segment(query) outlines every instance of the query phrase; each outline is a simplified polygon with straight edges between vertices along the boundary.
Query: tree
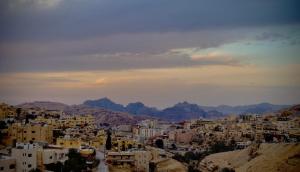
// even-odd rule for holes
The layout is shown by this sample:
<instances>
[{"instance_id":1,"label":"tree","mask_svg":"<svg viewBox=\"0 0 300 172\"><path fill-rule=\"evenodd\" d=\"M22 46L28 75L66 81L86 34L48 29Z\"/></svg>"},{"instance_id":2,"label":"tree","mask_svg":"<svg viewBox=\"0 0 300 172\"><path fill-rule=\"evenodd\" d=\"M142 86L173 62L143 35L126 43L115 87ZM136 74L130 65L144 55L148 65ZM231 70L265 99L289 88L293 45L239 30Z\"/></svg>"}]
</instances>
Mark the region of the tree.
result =
<instances>
[{"instance_id":1,"label":"tree","mask_svg":"<svg viewBox=\"0 0 300 172\"><path fill-rule=\"evenodd\" d=\"M157 139L155 142L156 147L163 149L164 148L164 144L162 139Z\"/></svg>"},{"instance_id":2,"label":"tree","mask_svg":"<svg viewBox=\"0 0 300 172\"><path fill-rule=\"evenodd\" d=\"M128 144L128 149L132 149L132 144Z\"/></svg>"},{"instance_id":3,"label":"tree","mask_svg":"<svg viewBox=\"0 0 300 172\"><path fill-rule=\"evenodd\" d=\"M176 150L177 148L175 144L173 144L175 143L171 144L172 150Z\"/></svg>"},{"instance_id":4,"label":"tree","mask_svg":"<svg viewBox=\"0 0 300 172\"><path fill-rule=\"evenodd\" d=\"M63 164L60 162L56 162L58 163L45 164L46 170L51 171L62 171L63 167Z\"/></svg>"},{"instance_id":5,"label":"tree","mask_svg":"<svg viewBox=\"0 0 300 172\"><path fill-rule=\"evenodd\" d=\"M110 130L107 130L106 134L107 132L106 146L106 150L111 150L112 146L111 138L111 134Z\"/></svg>"},{"instance_id":6,"label":"tree","mask_svg":"<svg viewBox=\"0 0 300 172\"><path fill-rule=\"evenodd\" d=\"M17 119L20 119L20 117L22 110L21 108L18 108L16 109Z\"/></svg>"},{"instance_id":7,"label":"tree","mask_svg":"<svg viewBox=\"0 0 300 172\"><path fill-rule=\"evenodd\" d=\"M154 172L156 168L156 164L153 162L149 162L149 172Z\"/></svg>"},{"instance_id":8,"label":"tree","mask_svg":"<svg viewBox=\"0 0 300 172\"><path fill-rule=\"evenodd\" d=\"M188 166L188 172L201 172L197 169L196 169L192 166Z\"/></svg>"},{"instance_id":9,"label":"tree","mask_svg":"<svg viewBox=\"0 0 300 172\"><path fill-rule=\"evenodd\" d=\"M4 132L3 134L2 131L3 129L7 128L7 126L5 122L4 121L0 121L0 142L1 144L5 136Z\"/></svg>"},{"instance_id":10,"label":"tree","mask_svg":"<svg viewBox=\"0 0 300 172\"><path fill-rule=\"evenodd\" d=\"M222 167L221 172L235 172L235 170L227 167L223 168Z\"/></svg>"},{"instance_id":11,"label":"tree","mask_svg":"<svg viewBox=\"0 0 300 172\"><path fill-rule=\"evenodd\" d=\"M124 151L125 151L126 147L125 149L125 142L123 140L122 145L122 146L121 150Z\"/></svg>"},{"instance_id":12,"label":"tree","mask_svg":"<svg viewBox=\"0 0 300 172\"><path fill-rule=\"evenodd\" d=\"M69 172L73 171L71 172L79 172L83 171L87 168L86 161L83 157L81 157L80 153L78 153L76 149L69 149L68 158L69 158L65 163L63 171Z\"/></svg>"},{"instance_id":13,"label":"tree","mask_svg":"<svg viewBox=\"0 0 300 172\"><path fill-rule=\"evenodd\" d=\"M199 160L202 156L202 154L200 153L195 152L195 153L191 151L187 152L186 152L184 156L185 162L188 163L192 160Z\"/></svg>"},{"instance_id":14,"label":"tree","mask_svg":"<svg viewBox=\"0 0 300 172\"><path fill-rule=\"evenodd\" d=\"M232 139L229 145L226 145L224 141L218 141L213 145L211 147L211 153L215 153L222 152L230 151L234 150L235 146L235 141L233 140Z\"/></svg>"},{"instance_id":15,"label":"tree","mask_svg":"<svg viewBox=\"0 0 300 172\"><path fill-rule=\"evenodd\" d=\"M172 158L180 162L185 162L185 160L184 156L180 155L182 154L177 153L176 152Z\"/></svg>"}]
</instances>

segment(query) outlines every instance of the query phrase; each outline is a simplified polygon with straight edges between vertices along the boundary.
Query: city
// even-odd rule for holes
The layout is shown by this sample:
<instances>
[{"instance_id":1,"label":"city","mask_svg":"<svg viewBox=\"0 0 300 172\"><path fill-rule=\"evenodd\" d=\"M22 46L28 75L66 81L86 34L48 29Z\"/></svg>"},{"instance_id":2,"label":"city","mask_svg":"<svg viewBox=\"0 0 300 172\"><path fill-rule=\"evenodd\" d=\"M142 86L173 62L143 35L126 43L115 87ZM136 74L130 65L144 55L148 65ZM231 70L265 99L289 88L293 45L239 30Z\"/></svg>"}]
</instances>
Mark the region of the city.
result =
<instances>
[{"instance_id":1,"label":"city","mask_svg":"<svg viewBox=\"0 0 300 172\"><path fill-rule=\"evenodd\" d=\"M0 107L1 131L1 148L0 171L7 171L26 172L39 171L124 171L148 172L179 171L214 171L218 170L241 171L246 168L254 171L258 169L270 171L274 168L284 168L294 172L299 168L298 157L300 149L299 143L300 139L300 105L293 106L276 111L263 114L248 113L241 115L228 115L224 117L212 119L206 119L202 118L173 122L151 117L139 120L136 124L126 124L126 120L117 125L97 121L92 114L76 115L68 115L65 110L45 109L45 106L55 107L55 103L47 102L32 102L15 107L2 103ZM257 161L268 162L265 156L269 156L272 162L267 169L262 165L251 166L251 161ZM231 152L227 154L220 155L219 152ZM242 160L234 156L243 156ZM272 150L273 155L267 151ZM284 162L285 158L289 162Z\"/></svg>"}]
</instances>

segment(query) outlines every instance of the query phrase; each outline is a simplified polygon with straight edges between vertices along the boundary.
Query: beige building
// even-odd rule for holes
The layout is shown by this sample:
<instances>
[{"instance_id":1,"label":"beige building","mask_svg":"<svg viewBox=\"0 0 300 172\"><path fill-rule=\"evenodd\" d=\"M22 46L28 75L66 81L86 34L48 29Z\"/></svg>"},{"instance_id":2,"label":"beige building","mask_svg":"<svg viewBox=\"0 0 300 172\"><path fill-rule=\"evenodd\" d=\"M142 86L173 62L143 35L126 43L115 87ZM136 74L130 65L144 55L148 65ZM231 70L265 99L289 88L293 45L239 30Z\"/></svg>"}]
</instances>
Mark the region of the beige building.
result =
<instances>
[{"instance_id":1,"label":"beige building","mask_svg":"<svg viewBox=\"0 0 300 172\"><path fill-rule=\"evenodd\" d=\"M4 156L0 155L0 172L16 172L16 162L15 158L10 157L6 156Z\"/></svg>"},{"instance_id":2,"label":"beige building","mask_svg":"<svg viewBox=\"0 0 300 172\"><path fill-rule=\"evenodd\" d=\"M68 149L48 148L50 149L44 149L40 151L42 156L41 155L40 164L46 165L44 164L50 164L60 162L64 163L68 158L67 153L68 155Z\"/></svg>"},{"instance_id":3,"label":"beige building","mask_svg":"<svg viewBox=\"0 0 300 172\"><path fill-rule=\"evenodd\" d=\"M16 112L14 108L13 107L3 103L1 103L0 106L0 118L1 120L7 118L12 118L16 116Z\"/></svg>"},{"instance_id":4,"label":"beige building","mask_svg":"<svg viewBox=\"0 0 300 172\"><path fill-rule=\"evenodd\" d=\"M62 138L57 138L56 145L61 146L65 148L74 148L79 149L82 143L80 138L76 138L66 137L66 136Z\"/></svg>"},{"instance_id":5,"label":"beige building","mask_svg":"<svg viewBox=\"0 0 300 172\"><path fill-rule=\"evenodd\" d=\"M61 126L73 128L77 126L82 126L86 125L93 126L95 123L95 117L91 115L86 115L84 116L66 116L62 119L61 119L58 121L60 125Z\"/></svg>"},{"instance_id":6,"label":"beige building","mask_svg":"<svg viewBox=\"0 0 300 172\"><path fill-rule=\"evenodd\" d=\"M169 139L170 141L174 141L178 143L185 144L187 144L191 142L194 135L195 135L195 131L193 130L175 130L177 131L173 131L169 132Z\"/></svg>"},{"instance_id":7,"label":"beige building","mask_svg":"<svg viewBox=\"0 0 300 172\"><path fill-rule=\"evenodd\" d=\"M27 143L31 141L41 142L52 143L53 139L53 127L48 125L38 124L27 124L15 123L8 127L8 134L7 143L8 145L12 145L17 142L22 142Z\"/></svg>"},{"instance_id":8,"label":"beige building","mask_svg":"<svg viewBox=\"0 0 300 172\"><path fill-rule=\"evenodd\" d=\"M149 162L151 159L151 153L148 151L132 151L128 152L122 151L124 152L108 152L106 156L106 162L113 166L118 166L124 168L129 168L133 171L144 172L148 172L149 170Z\"/></svg>"}]
</instances>

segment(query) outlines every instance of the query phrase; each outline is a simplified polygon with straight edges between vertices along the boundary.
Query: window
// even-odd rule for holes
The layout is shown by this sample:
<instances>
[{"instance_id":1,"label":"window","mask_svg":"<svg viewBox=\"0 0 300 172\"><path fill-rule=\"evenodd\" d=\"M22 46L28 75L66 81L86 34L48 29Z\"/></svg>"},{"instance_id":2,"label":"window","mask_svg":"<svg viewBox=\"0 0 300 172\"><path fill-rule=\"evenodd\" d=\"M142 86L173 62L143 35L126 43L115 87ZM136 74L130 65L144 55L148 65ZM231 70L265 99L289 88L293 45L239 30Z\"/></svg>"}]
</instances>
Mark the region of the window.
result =
<instances>
[{"instance_id":1,"label":"window","mask_svg":"<svg viewBox=\"0 0 300 172\"><path fill-rule=\"evenodd\" d=\"M28 157L32 157L32 154L28 154Z\"/></svg>"},{"instance_id":2,"label":"window","mask_svg":"<svg viewBox=\"0 0 300 172\"><path fill-rule=\"evenodd\" d=\"M28 168L31 168L32 165L30 164L28 164Z\"/></svg>"},{"instance_id":3,"label":"window","mask_svg":"<svg viewBox=\"0 0 300 172\"><path fill-rule=\"evenodd\" d=\"M32 133L35 133L35 131L32 131Z\"/></svg>"},{"instance_id":4,"label":"window","mask_svg":"<svg viewBox=\"0 0 300 172\"><path fill-rule=\"evenodd\" d=\"M51 159L52 159L52 156L48 157Z\"/></svg>"},{"instance_id":5,"label":"window","mask_svg":"<svg viewBox=\"0 0 300 172\"><path fill-rule=\"evenodd\" d=\"M3 171L4 169L4 167L0 167L0 171Z\"/></svg>"},{"instance_id":6,"label":"window","mask_svg":"<svg viewBox=\"0 0 300 172\"><path fill-rule=\"evenodd\" d=\"M15 164L11 164L9 167L9 169L15 169Z\"/></svg>"}]
</instances>

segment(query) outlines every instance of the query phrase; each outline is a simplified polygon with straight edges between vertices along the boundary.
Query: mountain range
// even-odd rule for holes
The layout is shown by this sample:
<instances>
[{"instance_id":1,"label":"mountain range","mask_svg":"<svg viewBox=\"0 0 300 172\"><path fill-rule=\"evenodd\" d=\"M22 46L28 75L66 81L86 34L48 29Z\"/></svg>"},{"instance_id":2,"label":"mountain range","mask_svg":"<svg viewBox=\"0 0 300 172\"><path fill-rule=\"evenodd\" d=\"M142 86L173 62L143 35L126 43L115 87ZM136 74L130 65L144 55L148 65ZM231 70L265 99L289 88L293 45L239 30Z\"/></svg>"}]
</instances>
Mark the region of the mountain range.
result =
<instances>
[{"instance_id":1,"label":"mountain range","mask_svg":"<svg viewBox=\"0 0 300 172\"><path fill-rule=\"evenodd\" d=\"M36 102L31 102L25 103L15 106L15 108L21 108L25 111L30 109L41 110L41 109L48 110L56 110L63 111L65 114L70 115L83 115L90 114L94 116L95 116L96 121L94 121L98 124L110 124L111 126L125 124L135 124L139 121L147 119L152 119L153 117L146 116L140 115L139 116L130 114L126 112L113 111L111 110L98 107L91 107L86 105L80 104L82 105L69 105L61 103L56 102L42 101L34 101Z\"/></svg>"},{"instance_id":2,"label":"mountain range","mask_svg":"<svg viewBox=\"0 0 300 172\"><path fill-rule=\"evenodd\" d=\"M67 114L77 115L86 114L91 114L95 116L97 120L97 123L107 123L115 125L122 124L134 124L139 121L144 119L155 118L170 121L179 121L193 119L204 118L209 119L220 118L230 114L236 114L238 115L248 113L254 113L261 114L271 112L276 112L279 110L291 107L288 105L275 105L267 103L263 103L251 105L237 106L219 105L221 106L202 106L184 101L185 102L180 102L170 107L162 109L147 106L141 102L130 103L125 106L121 104L114 102L107 97L99 99L95 100L88 100L83 102L83 104L75 105L67 105L62 103L52 102L39 101L21 104L16 106L25 109L36 108L52 110L59 110L63 111Z\"/></svg>"},{"instance_id":3,"label":"mountain range","mask_svg":"<svg viewBox=\"0 0 300 172\"><path fill-rule=\"evenodd\" d=\"M105 97L100 99L94 100L87 100L82 104L92 107L97 107L121 112L125 112L136 115L146 115L156 117L173 121L177 121L184 120L199 118L216 118L223 117L230 114L236 114L238 115L248 113L252 113L261 114L271 112L275 112L281 109L289 107L289 105L276 105L268 103L263 103L250 105L236 106L221 105L219 106L202 106L195 104L186 102L186 101L178 103L173 106L160 110L154 107L149 107L140 102L130 103L125 106L121 104L116 103L109 99L110 98Z\"/></svg>"}]
</instances>

